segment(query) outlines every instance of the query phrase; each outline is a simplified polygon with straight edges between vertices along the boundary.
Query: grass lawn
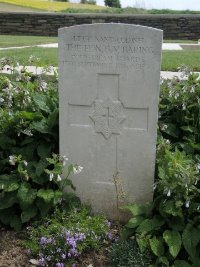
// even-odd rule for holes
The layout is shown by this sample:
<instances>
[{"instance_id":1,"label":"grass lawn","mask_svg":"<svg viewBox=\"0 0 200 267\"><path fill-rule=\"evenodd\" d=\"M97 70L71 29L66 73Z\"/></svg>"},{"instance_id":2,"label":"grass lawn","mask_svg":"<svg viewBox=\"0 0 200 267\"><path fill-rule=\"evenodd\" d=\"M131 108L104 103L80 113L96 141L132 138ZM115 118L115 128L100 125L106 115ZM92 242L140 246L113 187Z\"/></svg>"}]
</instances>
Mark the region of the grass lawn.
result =
<instances>
[{"instance_id":1,"label":"grass lawn","mask_svg":"<svg viewBox=\"0 0 200 267\"><path fill-rule=\"evenodd\" d=\"M0 58L5 57L11 58L20 62L20 64L30 65L30 63L28 63L28 58L32 55L36 56L36 57L40 58L40 64L41 66L46 65L50 65L57 66L58 64L57 48L47 48L49 49L41 48L34 47L32 48L17 49L5 50L0 51ZM195 71L200 71L200 51L198 50L184 50L180 51L163 51L162 54L162 64L161 69L164 71L168 70L171 71L177 71L177 68L181 66L182 64L186 65L191 68Z\"/></svg>"},{"instance_id":2,"label":"grass lawn","mask_svg":"<svg viewBox=\"0 0 200 267\"><path fill-rule=\"evenodd\" d=\"M197 44L197 41L193 40L163 40L164 43L184 43L193 44Z\"/></svg>"},{"instance_id":3,"label":"grass lawn","mask_svg":"<svg viewBox=\"0 0 200 267\"><path fill-rule=\"evenodd\" d=\"M183 64L191 68L195 71L200 71L200 50L180 50L178 51L163 51L162 54L162 64L161 68L163 71L168 70L172 71L176 71L179 66Z\"/></svg>"},{"instance_id":4,"label":"grass lawn","mask_svg":"<svg viewBox=\"0 0 200 267\"><path fill-rule=\"evenodd\" d=\"M40 65L42 66L49 65L56 66L58 65L57 50L59 49L55 48L44 48L33 47L29 48L19 49L3 50L0 50L0 58L5 57L12 59L16 61L19 61L20 64L25 65L31 65L28 62L29 57L32 55L36 57L40 58Z\"/></svg>"},{"instance_id":5,"label":"grass lawn","mask_svg":"<svg viewBox=\"0 0 200 267\"><path fill-rule=\"evenodd\" d=\"M58 38L57 37L53 37L35 36L24 36L6 35L0 35L0 47L14 47L23 46L34 45L43 44L54 43L58 42Z\"/></svg>"}]
</instances>

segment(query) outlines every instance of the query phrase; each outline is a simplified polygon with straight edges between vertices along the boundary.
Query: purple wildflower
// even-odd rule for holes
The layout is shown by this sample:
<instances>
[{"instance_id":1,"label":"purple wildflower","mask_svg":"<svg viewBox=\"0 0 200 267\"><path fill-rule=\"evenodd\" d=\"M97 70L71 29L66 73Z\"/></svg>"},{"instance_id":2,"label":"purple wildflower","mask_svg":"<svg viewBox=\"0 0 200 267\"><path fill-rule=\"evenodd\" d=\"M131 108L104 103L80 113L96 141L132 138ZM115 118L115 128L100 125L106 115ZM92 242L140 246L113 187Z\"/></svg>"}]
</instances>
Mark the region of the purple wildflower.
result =
<instances>
[{"instance_id":1,"label":"purple wildflower","mask_svg":"<svg viewBox=\"0 0 200 267\"><path fill-rule=\"evenodd\" d=\"M113 235L110 231L107 235L110 240L114 239L113 238Z\"/></svg>"},{"instance_id":2,"label":"purple wildflower","mask_svg":"<svg viewBox=\"0 0 200 267\"><path fill-rule=\"evenodd\" d=\"M66 259L66 254L62 253L61 256L62 259Z\"/></svg>"},{"instance_id":3,"label":"purple wildflower","mask_svg":"<svg viewBox=\"0 0 200 267\"><path fill-rule=\"evenodd\" d=\"M46 259L42 258L40 259L39 260L39 266L45 266L46 264L45 260Z\"/></svg>"},{"instance_id":4,"label":"purple wildflower","mask_svg":"<svg viewBox=\"0 0 200 267\"><path fill-rule=\"evenodd\" d=\"M56 263L56 267L64 267L64 264L62 263Z\"/></svg>"}]
</instances>

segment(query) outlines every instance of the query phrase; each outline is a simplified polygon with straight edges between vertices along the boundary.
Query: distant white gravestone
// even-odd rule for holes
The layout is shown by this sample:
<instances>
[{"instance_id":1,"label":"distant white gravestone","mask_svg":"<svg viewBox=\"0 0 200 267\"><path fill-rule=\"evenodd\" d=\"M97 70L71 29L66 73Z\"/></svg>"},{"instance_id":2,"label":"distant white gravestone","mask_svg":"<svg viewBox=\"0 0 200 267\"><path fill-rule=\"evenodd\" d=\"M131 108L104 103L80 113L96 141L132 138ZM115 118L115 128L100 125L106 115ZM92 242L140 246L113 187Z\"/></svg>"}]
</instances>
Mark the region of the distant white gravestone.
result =
<instances>
[{"instance_id":1,"label":"distant white gravestone","mask_svg":"<svg viewBox=\"0 0 200 267\"><path fill-rule=\"evenodd\" d=\"M69 156L71 161L84 167L82 173L73 177L72 181L76 188L76 193L84 203L90 204L95 212L105 213L112 219L117 219L117 206L129 203L142 203L152 200L154 175L156 144L157 121L162 37L162 30L137 25L119 24L92 24L59 29L59 84L60 118L60 154Z\"/></svg>"}]
</instances>

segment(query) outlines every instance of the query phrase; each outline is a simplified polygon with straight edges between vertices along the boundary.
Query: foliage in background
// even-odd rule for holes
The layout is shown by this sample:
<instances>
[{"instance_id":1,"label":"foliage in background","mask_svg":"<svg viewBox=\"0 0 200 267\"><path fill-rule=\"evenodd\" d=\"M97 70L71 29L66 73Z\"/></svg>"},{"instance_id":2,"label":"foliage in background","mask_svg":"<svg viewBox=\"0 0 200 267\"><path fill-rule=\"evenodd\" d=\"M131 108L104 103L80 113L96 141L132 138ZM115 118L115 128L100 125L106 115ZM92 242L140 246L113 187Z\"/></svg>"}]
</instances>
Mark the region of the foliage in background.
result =
<instances>
[{"instance_id":1,"label":"foliage in background","mask_svg":"<svg viewBox=\"0 0 200 267\"><path fill-rule=\"evenodd\" d=\"M131 212L132 216L125 228L124 233L124 237L134 235L141 250L148 249L151 251L155 258L153 266L192 267L196 267L200 266L200 80L197 74L191 73L185 68L187 79L181 80L175 79L171 81L163 81L161 90L160 105L159 132L157 148L157 164L154 201L146 205L130 205L125 208Z\"/></svg>"},{"instance_id":2,"label":"foliage in background","mask_svg":"<svg viewBox=\"0 0 200 267\"><path fill-rule=\"evenodd\" d=\"M48 266L49 263L54 266L66 267L67 266L76 266L75 264L83 253L89 250L98 250L102 244L109 241L110 233L110 223L106 220L104 216L99 215L91 216L89 208L85 207L75 208L67 212L57 208L52 215L45 218L40 222L35 223L34 225L28 228L29 240L25 242L25 246L33 256L37 258L39 262L39 266Z\"/></svg>"},{"instance_id":3,"label":"foliage in background","mask_svg":"<svg viewBox=\"0 0 200 267\"><path fill-rule=\"evenodd\" d=\"M67 160L65 156L58 156L51 153L58 153L58 144L59 140L58 133L58 101L57 82L55 78L47 83L42 75L40 76L29 73L24 69L17 71L10 77L0 75L0 222L19 230L22 224L27 222L36 217L43 216L60 202L62 197L62 188L64 184L72 186L68 176L75 169L77 172L76 166L68 165L68 172L65 177L61 178L63 167ZM4 58L0 60L3 66L11 62ZM30 60L38 61L31 56Z\"/></svg>"},{"instance_id":4,"label":"foliage in background","mask_svg":"<svg viewBox=\"0 0 200 267\"><path fill-rule=\"evenodd\" d=\"M117 8L121 8L120 0L104 0L105 6Z\"/></svg>"}]
</instances>

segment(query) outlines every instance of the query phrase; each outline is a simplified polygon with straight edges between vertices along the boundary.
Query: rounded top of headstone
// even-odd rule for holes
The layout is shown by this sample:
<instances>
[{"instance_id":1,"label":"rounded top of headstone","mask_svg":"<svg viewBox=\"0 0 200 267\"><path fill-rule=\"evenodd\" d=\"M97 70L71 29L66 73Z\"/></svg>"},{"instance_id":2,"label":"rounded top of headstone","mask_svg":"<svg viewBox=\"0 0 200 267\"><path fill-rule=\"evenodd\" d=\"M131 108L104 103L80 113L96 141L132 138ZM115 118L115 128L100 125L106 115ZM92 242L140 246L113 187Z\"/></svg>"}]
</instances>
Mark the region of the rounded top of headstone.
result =
<instances>
[{"instance_id":1,"label":"rounded top of headstone","mask_svg":"<svg viewBox=\"0 0 200 267\"><path fill-rule=\"evenodd\" d=\"M67 31L77 31L87 29L92 31L99 30L104 30L108 31L111 30L116 30L116 29L120 31L120 33L124 32L124 34L127 34L127 31L131 31L133 30L137 32L137 31L148 32L154 32L162 36L163 30L151 27L133 24L115 23L95 23L93 24L89 24L75 25L73 26L60 28L58 31L59 34L65 33Z\"/></svg>"}]
</instances>

